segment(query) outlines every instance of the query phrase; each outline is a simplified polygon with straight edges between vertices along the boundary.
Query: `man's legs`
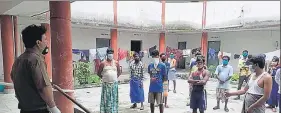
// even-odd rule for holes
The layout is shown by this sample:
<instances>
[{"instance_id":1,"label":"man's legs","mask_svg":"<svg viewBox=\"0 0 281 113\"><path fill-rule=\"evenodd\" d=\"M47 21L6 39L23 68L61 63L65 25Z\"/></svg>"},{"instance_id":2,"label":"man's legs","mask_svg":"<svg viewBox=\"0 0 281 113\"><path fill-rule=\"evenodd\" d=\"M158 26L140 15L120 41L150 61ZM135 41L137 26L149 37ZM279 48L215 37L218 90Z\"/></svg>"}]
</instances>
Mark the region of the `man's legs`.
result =
<instances>
[{"instance_id":1,"label":"man's legs","mask_svg":"<svg viewBox=\"0 0 281 113\"><path fill-rule=\"evenodd\" d=\"M173 92L176 93L176 80L173 80L174 90Z\"/></svg>"},{"instance_id":2,"label":"man's legs","mask_svg":"<svg viewBox=\"0 0 281 113\"><path fill-rule=\"evenodd\" d=\"M239 79L238 86L237 90L240 90L246 77L247 76L239 76ZM235 100L239 100L240 99L240 95L239 94L237 98L235 98Z\"/></svg>"},{"instance_id":3,"label":"man's legs","mask_svg":"<svg viewBox=\"0 0 281 113\"><path fill-rule=\"evenodd\" d=\"M220 89L218 88L217 87L216 92L217 104L218 105L214 107L213 110L221 109L220 108Z\"/></svg>"},{"instance_id":4,"label":"man's legs","mask_svg":"<svg viewBox=\"0 0 281 113\"><path fill-rule=\"evenodd\" d=\"M155 97L156 101L159 106L159 109L160 113L163 113L164 112L164 108L163 104L164 100L163 93L155 93Z\"/></svg>"},{"instance_id":5,"label":"man's legs","mask_svg":"<svg viewBox=\"0 0 281 113\"><path fill-rule=\"evenodd\" d=\"M155 93L150 92L148 95L148 103L150 103L150 107L151 113L154 113L154 108L155 108L154 104L155 100Z\"/></svg>"}]
</instances>

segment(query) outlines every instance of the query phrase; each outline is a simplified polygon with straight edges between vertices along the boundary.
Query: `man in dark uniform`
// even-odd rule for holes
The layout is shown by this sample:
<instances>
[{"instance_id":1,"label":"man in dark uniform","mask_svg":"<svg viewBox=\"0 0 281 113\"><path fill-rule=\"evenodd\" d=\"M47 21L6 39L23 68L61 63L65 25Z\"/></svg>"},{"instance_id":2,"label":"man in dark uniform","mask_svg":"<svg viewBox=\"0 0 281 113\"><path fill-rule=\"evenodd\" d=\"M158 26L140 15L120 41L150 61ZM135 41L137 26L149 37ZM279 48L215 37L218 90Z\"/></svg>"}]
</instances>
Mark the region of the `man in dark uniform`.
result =
<instances>
[{"instance_id":1,"label":"man in dark uniform","mask_svg":"<svg viewBox=\"0 0 281 113\"><path fill-rule=\"evenodd\" d=\"M45 34L47 29L41 26L31 25L27 27L22 31L22 37L26 50L23 54L18 57L15 61L12 68L11 77L14 83L14 87L16 96L19 102L18 107L20 109L20 113L61 113L59 109L56 107L53 96L52 86L49 78L47 72L46 65L44 57L48 52L47 41Z\"/></svg>"}]
</instances>

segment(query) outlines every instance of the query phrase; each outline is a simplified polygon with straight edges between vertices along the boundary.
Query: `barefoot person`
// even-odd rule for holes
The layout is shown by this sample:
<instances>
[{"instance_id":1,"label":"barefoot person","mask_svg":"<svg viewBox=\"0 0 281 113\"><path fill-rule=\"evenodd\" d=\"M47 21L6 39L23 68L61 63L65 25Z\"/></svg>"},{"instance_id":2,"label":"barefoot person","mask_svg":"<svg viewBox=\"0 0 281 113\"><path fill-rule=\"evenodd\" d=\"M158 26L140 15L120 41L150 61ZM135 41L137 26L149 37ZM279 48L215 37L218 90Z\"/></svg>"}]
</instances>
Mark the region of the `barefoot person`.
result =
<instances>
[{"instance_id":1,"label":"barefoot person","mask_svg":"<svg viewBox=\"0 0 281 113\"><path fill-rule=\"evenodd\" d=\"M228 102L228 98L226 97L225 97L224 93L229 91L229 83L231 78L233 74L233 69L231 65L230 67L229 63L228 65L230 58L229 56L223 56L222 59L222 65L218 65L215 72L216 76L216 77L218 80L218 85L216 90L217 104L218 105L213 108L215 110L220 109L220 99L223 102L225 102L224 110L227 112L229 112L229 110L227 106Z\"/></svg>"},{"instance_id":2,"label":"barefoot person","mask_svg":"<svg viewBox=\"0 0 281 113\"><path fill-rule=\"evenodd\" d=\"M270 95L272 87L272 79L271 75L264 71L265 62L265 58L260 55L256 56L254 56L250 61L252 64L252 68L254 69L254 73L252 74L250 79L247 85L242 89L235 92L227 92L224 94L228 97L236 95L240 95L245 94L245 97L242 110L242 113L265 113L265 103L268 99Z\"/></svg>"},{"instance_id":3,"label":"barefoot person","mask_svg":"<svg viewBox=\"0 0 281 113\"><path fill-rule=\"evenodd\" d=\"M170 68L170 64L165 60L167 59L165 53L162 53L160 56L162 63L164 63L166 67L167 71L167 75L168 75L168 71ZM165 91L166 90L168 90L168 86L169 88L168 84L169 83L165 84L164 85L168 85L166 87L164 86L164 94L165 93L167 93L167 95L164 95L164 102L165 106L164 104L165 108L169 108L167 104L168 91Z\"/></svg>"},{"instance_id":4,"label":"barefoot person","mask_svg":"<svg viewBox=\"0 0 281 113\"><path fill-rule=\"evenodd\" d=\"M133 105L129 108L135 108L137 107L137 103L141 103L141 107L140 110L144 110L144 104L143 106L144 98L144 88L143 90L144 71L142 62L141 62L138 54L136 53L134 53L133 58L134 56L134 61L131 62L130 67L131 76L130 77L130 95L131 103L133 103Z\"/></svg>"},{"instance_id":5,"label":"barefoot person","mask_svg":"<svg viewBox=\"0 0 281 113\"><path fill-rule=\"evenodd\" d=\"M47 73L47 68L46 70L44 55L48 54L47 39L45 35L47 29L42 26L31 25L27 27L22 31L22 37L24 45L25 45L26 51L17 58L14 63L12 69L11 74L11 78L14 84L15 94L18 101L19 102L18 107L20 109L20 113L61 113L59 109L56 106L53 96L53 92L51 82Z\"/></svg>"},{"instance_id":6,"label":"barefoot person","mask_svg":"<svg viewBox=\"0 0 281 113\"><path fill-rule=\"evenodd\" d=\"M167 72L165 64L160 62L159 55L159 54L158 50L154 50L151 55L152 55L153 61L153 63L149 64L148 68L148 72L150 75L150 84L149 88L148 101L150 104L151 113L155 113L154 112L155 105L154 107L155 100L158 106L159 104L160 113L163 113L164 110L163 105L163 82L167 80Z\"/></svg>"},{"instance_id":7,"label":"barefoot person","mask_svg":"<svg viewBox=\"0 0 281 113\"><path fill-rule=\"evenodd\" d=\"M268 72L270 75L271 73L272 79L273 77L272 90L270 96L270 97L267 102L268 105L270 105L266 107L269 108L271 108L273 112L276 112L276 108L278 105L278 100L280 99L278 94L279 86L274 79L275 79L276 73L276 71L280 68L278 62L279 64L279 58L276 56L274 56L271 63L271 67Z\"/></svg>"},{"instance_id":8,"label":"barefoot person","mask_svg":"<svg viewBox=\"0 0 281 113\"><path fill-rule=\"evenodd\" d=\"M200 112L200 113L204 113L204 112L206 109L207 104L206 102L207 100L206 95L206 90L204 88L209 78L209 74L208 70L204 69L204 66L205 60L203 56L199 57L198 56L196 60L198 69L189 76L188 81L192 86L191 96L190 101L190 108L191 108L193 112L191 113L197 113L198 108Z\"/></svg>"},{"instance_id":9,"label":"barefoot person","mask_svg":"<svg viewBox=\"0 0 281 113\"><path fill-rule=\"evenodd\" d=\"M248 59L248 51L246 50L245 49L242 53L242 57L243 58L239 59L238 63L238 67L240 71L239 73L239 77L238 90L240 90L244 82L244 80L247 84L250 74L251 76L251 72L249 68L250 67L249 64L246 63ZM240 99L240 95L239 94L237 98L235 98L235 100L239 100Z\"/></svg>"},{"instance_id":10,"label":"barefoot person","mask_svg":"<svg viewBox=\"0 0 281 113\"><path fill-rule=\"evenodd\" d=\"M170 81L173 81L173 92L176 93L176 62L177 62L173 53L172 54L171 52L170 57L168 60L169 65L170 63L170 68L168 74L169 72L168 77L168 81L169 79L168 83L169 85Z\"/></svg>"},{"instance_id":11,"label":"barefoot person","mask_svg":"<svg viewBox=\"0 0 281 113\"><path fill-rule=\"evenodd\" d=\"M102 90L101 94L100 111L102 113L118 113L118 104L119 100L118 93L118 77L121 75L120 70L118 62L113 59L113 55L114 51L110 48L108 48L106 52L107 53L106 57L107 56L106 60L101 63L97 74L98 74L99 77L102 78Z\"/></svg>"}]
</instances>

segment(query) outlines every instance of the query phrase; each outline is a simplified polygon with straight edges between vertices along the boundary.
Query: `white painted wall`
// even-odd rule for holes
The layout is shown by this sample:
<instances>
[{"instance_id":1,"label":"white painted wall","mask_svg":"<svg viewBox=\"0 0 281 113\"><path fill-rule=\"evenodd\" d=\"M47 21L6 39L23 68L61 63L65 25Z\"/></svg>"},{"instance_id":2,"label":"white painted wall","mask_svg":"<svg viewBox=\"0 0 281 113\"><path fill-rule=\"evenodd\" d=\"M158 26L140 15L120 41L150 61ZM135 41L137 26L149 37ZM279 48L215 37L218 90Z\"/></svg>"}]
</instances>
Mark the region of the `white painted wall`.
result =
<instances>
[{"instance_id":1,"label":"white painted wall","mask_svg":"<svg viewBox=\"0 0 281 113\"><path fill-rule=\"evenodd\" d=\"M243 50L247 49L251 54L256 54L270 52L276 50L275 41L279 41L280 46L280 30L259 30L255 31L248 31L216 32L208 33L209 41L216 40L221 40L221 50L231 53L234 55L235 53L240 54ZM102 30L83 28L72 28L72 42L73 48L78 49L96 49L96 38L110 38L110 35L105 36L100 34L110 34L110 30ZM118 48L130 50L130 40L142 40L142 49L147 49L155 45L158 47L159 45L159 34L157 33L130 32L130 31L118 31ZM193 48L200 47L201 33L185 34L175 34L169 33L171 34L166 34L166 45L174 48L178 48L178 42L182 42L187 41L187 48L189 49ZM3 69L2 48L0 45L0 75L4 74L3 73ZM128 63L124 60L120 61L120 63L123 67L123 71L127 71ZM234 60L232 55L230 63L236 70L238 60ZM150 62L150 58L145 57L142 61L146 64ZM211 37L220 37L217 39L211 39ZM138 36L134 36L135 33L141 34ZM21 31L22 27L18 30ZM276 47L279 48L281 47Z\"/></svg>"}]
</instances>

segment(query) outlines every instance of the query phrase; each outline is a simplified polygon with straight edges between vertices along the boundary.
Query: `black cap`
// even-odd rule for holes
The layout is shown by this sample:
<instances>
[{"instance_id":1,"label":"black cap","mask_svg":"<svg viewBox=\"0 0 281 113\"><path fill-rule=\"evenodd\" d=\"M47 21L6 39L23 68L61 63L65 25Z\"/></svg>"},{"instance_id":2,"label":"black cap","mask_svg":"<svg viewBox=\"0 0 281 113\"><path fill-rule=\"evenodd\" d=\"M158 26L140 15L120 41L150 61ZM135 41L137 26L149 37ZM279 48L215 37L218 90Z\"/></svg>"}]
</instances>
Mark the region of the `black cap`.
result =
<instances>
[{"instance_id":1,"label":"black cap","mask_svg":"<svg viewBox=\"0 0 281 113\"><path fill-rule=\"evenodd\" d=\"M108 54L113 54L114 52L114 50L110 48L108 48L106 52Z\"/></svg>"}]
</instances>

